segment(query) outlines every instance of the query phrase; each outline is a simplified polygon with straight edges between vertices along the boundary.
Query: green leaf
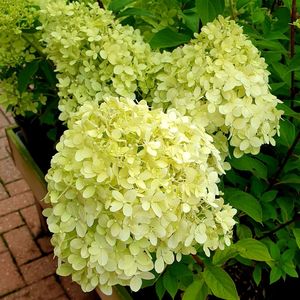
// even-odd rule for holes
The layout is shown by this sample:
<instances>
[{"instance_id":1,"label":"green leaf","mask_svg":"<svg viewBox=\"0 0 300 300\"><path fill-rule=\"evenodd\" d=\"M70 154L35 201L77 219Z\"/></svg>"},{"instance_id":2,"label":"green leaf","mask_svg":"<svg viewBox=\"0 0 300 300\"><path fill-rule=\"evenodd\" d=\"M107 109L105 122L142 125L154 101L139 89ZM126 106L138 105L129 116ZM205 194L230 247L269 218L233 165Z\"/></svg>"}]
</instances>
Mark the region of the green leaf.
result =
<instances>
[{"instance_id":1,"label":"green leaf","mask_svg":"<svg viewBox=\"0 0 300 300\"><path fill-rule=\"evenodd\" d=\"M195 0L195 4L196 10L202 22L202 26L209 22L214 20L217 16L223 13L225 6L225 1L223 0Z\"/></svg>"},{"instance_id":2,"label":"green leaf","mask_svg":"<svg viewBox=\"0 0 300 300\"><path fill-rule=\"evenodd\" d=\"M235 244L237 249L238 249L240 255L245 258L254 260L259 261L271 261L272 259L268 250L268 249L265 244L257 240L248 238L250 239L246 239L240 240Z\"/></svg>"},{"instance_id":3,"label":"green leaf","mask_svg":"<svg viewBox=\"0 0 300 300\"><path fill-rule=\"evenodd\" d=\"M166 291L165 287L164 286L162 276L157 280L155 287L156 295L158 296L159 300L161 300L163 297Z\"/></svg>"},{"instance_id":4,"label":"green leaf","mask_svg":"<svg viewBox=\"0 0 300 300\"><path fill-rule=\"evenodd\" d=\"M281 269L276 266L275 266L271 269L270 276L270 284L271 284L277 281L281 278L282 273Z\"/></svg>"},{"instance_id":5,"label":"green leaf","mask_svg":"<svg viewBox=\"0 0 300 300\"><path fill-rule=\"evenodd\" d=\"M204 281L200 279L201 280L197 279L199 280L194 280L193 283L188 286L183 296L182 300L203 300L207 298L208 292L207 286Z\"/></svg>"},{"instance_id":6,"label":"green leaf","mask_svg":"<svg viewBox=\"0 0 300 300\"><path fill-rule=\"evenodd\" d=\"M135 0L111 0L109 5L108 8L108 9L113 11L116 12L120 11L122 9L129 4L133 2L135 2Z\"/></svg>"},{"instance_id":7,"label":"green leaf","mask_svg":"<svg viewBox=\"0 0 300 300\"><path fill-rule=\"evenodd\" d=\"M198 13L197 15L195 8L183 11L183 19L185 24L188 28L194 32L198 32L199 26L199 18Z\"/></svg>"},{"instance_id":8,"label":"green leaf","mask_svg":"<svg viewBox=\"0 0 300 300\"><path fill-rule=\"evenodd\" d=\"M278 138L278 142L283 145L289 147L292 145L295 139L296 132L295 129L295 125L288 120L286 118L285 120L281 120L280 125L280 137Z\"/></svg>"},{"instance_id":9,"label":"green leaf","mask_svg":"<svg viewBox=\"0 0 300 300\"><path fill-rule=\"evenodd\" d=\"M276 200L280 208L283 222L286 222L292 219L294 212L294 198L292 197L280 197Z\"/></svg>"},{"instance_id":10,"label":"green leaf","mask_svg":"<svg viewBox=\"0 0 300 300\"><path fill-rule=\"evenodd\" d=\"M238 251L235 247L235 245L230 245L232 246L227 247L223 250L217 249L219 250L216 250L214 255L213 258L213 264L216 265L221 265L230 259L238 255Z\"/></svg>"},{"instance_id":11,"label":"green leaf","mask_svg":"<svg viewBox=\"0 0 300 300\"><path fill-rule=\"evenodd\" d=\"M300 228L294 228L293 231L294 236L298 247L300 250Z\"/></svg>"},{"instance_id":12,"label":"green leaf","mask_svg":"<svg viewBox=\"0 0 300 300\"><path fill-rule=\"evenodd\" d=\"M51 67L50 62L46 61L41 61L39 66L42 71L44 74L46 78L50 85L50 86L55 87L57 82L56 76L54 71L54 67Z\"/></svg>"},{"instance_id":13,"label":"green leaf","mask_svg":"<svg viewBox=\"0 0 300 300\"><path fill-rule=\"evenodd\" d=\"M163 276L163 284L168 293L170 294L173 300L178 290L178 282L177 278L172 276L170 272L167 271Z\"/></svg>"},{"instance_id":14,"label":"green leaf","mask_svg":"<svg viewBox=\"0 0 300 300\"><path fill-rule=\"evenodd\" d=\"M203 276L204 280L207 285L211 290L213 294L214 295L220 298L228 300L232 300L239 299L239 297L234 283L232 279L228 274L228 273L221 268L216 266L208 266L204 269Z\"/></svg>"},{"instance_id":15,"label":"green leaf","mask_svg":"<svg viewBox=\"0 0 300 300\"><path fill-rule=\"evenodd\" d=\"M232 188L228 188L226 189L225 190L225 199L234 207L242 211L252 218L253 219L258 222L262 222L262 209L260 204L256 198L250 194L237 189Z\"/></svg>"},{"instance_id":16,"label":"green leaf","mask_svg":"<svg viewBox=\"0 0 300 300\"><path fill-rule=\"evenodd\" d=\"M229 161L232 166L233 167L238 170L243 171L248 171L252 173L254 175L260 178L266 179L268 171L266 165L257 159L246 155L245 155L240 158L234 158Z\"/></svg>"},{"instance_id":17,"label":"green leaf","mask_svg":"<svg viewBox=\"0 0 300 300\"><path fill-rule=\"evenodd\" d=\"M128 8L118 14L118 17L129 16L145 16L150 17L155 19L157 17L150 12L150 11L140 8Z\"/></svg>"},{"instance_id":18,"label":"green leaf","mask_svg":"<svg viewBox=\"0 0 300 300\"><path fill-rule=\"evenodd\" d=\"M247 226L243 224L237 224L236 228L237 234L237 235L239 239L252 238L252 233L251 229Z\"/></svg>"},{"instance_id":19,"label":"green leaf","mask_svg":"<svg viewBox=\"0 0 300 300\"><path fill-rule=\"evenodd\" d=\"M260 265L256 265L253 272L253 278L257 286L258 286L261 281L262 275L262 267Z\"/></svg>"},{"instance_id":20,"label":"green leaf","mask_svg":"<svg viewBox=\"0 0 300 300\"><path fill-rule=\"evenodd\" d=\"M269 202L273 201L276 197L278 193L278 191L276 190L271 190L266 192L262 195L261 200L261 201L265 202Z\"/></svg>"},{"instance_id":21,"label":"green leaf","mask_svg":"<svg viewBox=\"0 0 300 300\"><path fill-rule=\"evenodd\" d=\"M150 46L154 49L161 48L159 49L174 47L188 42L191 38L191 36L189 35L184 34L175 32L171 29L167 27L154 34L154 35L150 41Z\"/></svg>"},{"instance_id":22,"label":"green leaf","mask_svg":"<svg viewBox=\"0 0 300 300\"><path fill-rule=\"evenodd\" d=\"M288 174L284 176L283 176L276 185L285 184L300 184L300 176L299 176L296 174Z\"/></svg>"},{"instance_id":23,"label":"green leaf","mask_svg":"<svg viewBox=\"0 0 300 300\"><path fill-rule=\"evenodd\" d=\"M19 72L18 77L18 89L20 93L22 93L26 90L28 85L31 81L33 76L34 76L37 71L39 67L39 60L35 60L31 62L26 64L26 66Z\"/></svg>"}]
</instances>

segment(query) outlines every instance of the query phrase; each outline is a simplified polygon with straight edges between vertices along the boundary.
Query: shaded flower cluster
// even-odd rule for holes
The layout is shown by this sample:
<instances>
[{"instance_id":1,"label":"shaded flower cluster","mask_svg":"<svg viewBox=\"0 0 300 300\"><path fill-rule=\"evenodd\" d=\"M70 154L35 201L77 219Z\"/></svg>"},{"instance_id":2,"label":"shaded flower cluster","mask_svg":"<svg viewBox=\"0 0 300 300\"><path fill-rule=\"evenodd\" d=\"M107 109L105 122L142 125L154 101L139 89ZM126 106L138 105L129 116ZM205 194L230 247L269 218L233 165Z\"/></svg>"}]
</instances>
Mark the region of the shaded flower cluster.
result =
<instances>
[{"instance_id":1,"label":"shaded flower cluster","mask_svg":"<svg viewBox=\"0 0 300 300\"><path fill-rule=\"evenodd\" d=\"M22 36L22 30L27 29L31 29L35 20L36 20L38 13L34 0L16 0L12 1L8 0L2 0L0 3L0 38L1 42L0 47L0 69L4 66L15 66L26 61L30 61L35 58L34 53L35 51L26 40Z\"/></svg>"},{"instance_id":2,"label":"shaded flower cluster","mask_svg":"<svg viewBox=\"0 0 300 300\"><path fill-rule=\"evenodd\" d=\"M17 84L17 78L15 72L10 78L4 79L0 81L0 105L6 110L11 109L14 115L20 115L24 116L27 112L31 112L36 113L39 106L46 103L46 97L40 94L35 94L29 91L25 91L22 93L19 92Z\"/></svg>"},{"instance_id":3,"label":"shaded flower cluster","mask_svg":"<svg viewBox=\"0 0 300 300\"><path fill-rule=\"evenodd\" d=\"M58 153L53 157L50 169L46 177L48 184L48 192L47 200L53 207L45 211L49 228L53 235L52 242L59 260L58 273L62 275L72 274L72 278L79 283L86 292L98 286L105 293L110 294L112 286L118 284L130 286L133 291L140 289L143 279L153 279L153 269L160 274L167 265L181 259L181 255L196 254L195 247L200 244L208 256L210 251L230 244L236 210L224 204L218 190L219 174L223 173L219 151L213 146L211 136L205 133L204 128L193 125L190 118L170 109L166 114L159 109L150 110L146 102L142 101L137 104L130 99L110 97L99 106L96 102L85 102L69 121L69 129L65 131L57 147Z\"/></svg>"}]
</instances>

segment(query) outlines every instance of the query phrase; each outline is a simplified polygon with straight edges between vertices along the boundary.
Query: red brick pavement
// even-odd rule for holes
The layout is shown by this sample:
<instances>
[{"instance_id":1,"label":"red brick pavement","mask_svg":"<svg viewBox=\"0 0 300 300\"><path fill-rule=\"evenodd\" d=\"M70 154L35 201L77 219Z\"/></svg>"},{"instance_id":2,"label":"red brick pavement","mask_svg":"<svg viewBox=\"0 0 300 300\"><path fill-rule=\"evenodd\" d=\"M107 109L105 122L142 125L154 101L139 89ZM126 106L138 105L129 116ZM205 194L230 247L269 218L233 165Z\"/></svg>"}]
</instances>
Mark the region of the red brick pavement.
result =
<instances>
[{"instance_id":1,"label":"red brick pavement","mask_svg":"<svg viewBox=\"0 0 300 300\"><path fill-rule=\"evenodd\" d=\"M34 202L33 194L12 161L4 129L12 124L13 120L9 114L5 114L0 107L0 268L1 272L0 281L0 300L64 300L68 299L75 300L80 300L99 299L95 293L83 293L78 285L72 281L69 277L62 278L56 275L55 272L57 262L53 255L53 249L50 243L50 238L42 233L40 222Z\"/></svg>"}]
</instances>

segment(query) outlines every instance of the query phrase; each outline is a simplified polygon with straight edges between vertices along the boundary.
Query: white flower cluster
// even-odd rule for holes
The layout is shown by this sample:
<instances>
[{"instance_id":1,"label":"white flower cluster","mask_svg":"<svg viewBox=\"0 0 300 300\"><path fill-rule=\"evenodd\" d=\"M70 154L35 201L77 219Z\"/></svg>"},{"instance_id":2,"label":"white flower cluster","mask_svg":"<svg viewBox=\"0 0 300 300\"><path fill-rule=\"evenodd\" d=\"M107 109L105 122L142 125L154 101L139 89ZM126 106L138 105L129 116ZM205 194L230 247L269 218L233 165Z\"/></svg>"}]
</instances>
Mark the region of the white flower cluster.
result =
<instances>
[{"instance_id":1,"label":"white flower cluster","mask_svg":"<svg viewBox=\"0 0 300 300\"><path fill-rule=\"evenodd\" d=\"M46 102L46 97L40 94L36 96L34 93L26 91L22 93L18 92L17 79L16 75L14 72L10 78L4 79L0 81L0 105L6 110L11 109L14 115L20 115L25 116L26 112L30 112L37 113L37 110L40 104L44 105Z\"/></svg>"},{"instance_id":2,"label":"white flower cluster","mask_svg":"<svg viewBox=\"0 0 300 300\"><path fill-rule=\"evenodd\" d=\"M276 109L279 100L269 92L267 65L257 49L243 33L242 28L234 22L220 16L217 20L204 26L199 34L188 44L176 49L171 53L167 52L155 55L156 66L152 72L156 74L157 88L152 90L153 107L159 106L175 108L183 114L192 116L194 122L205 127L209 134L217 133L216 142L223 145L221 150L226 156L226 138L222 137L225 133L230 139L230 144L235 147L234 154L238 158L244 153L258 154L262 144L275 144L273 137L279 130L279 122L282 112ZM158 67L162 69L157 72Z\"/></svg>"},{"instance_id":3,"label":"white flower cluster","mask_svg":"<svg viewBox=\"0 0 300 300\"><path fill-rule=\"evenodd\" d=\"M47 6L43 23L43 38L47 43L47 52L57 67L61 100L59 107L62 111L61 119L66 121L81 104L87 101L101 102L104 97L109 95L145 99L154 107L175 108L182 114L191 116L194 122L206 128L207 132L213 136L223 159L228 155L228 137L234 149L234 156L239 157L244 153L258 154L262 144L275 142L273 137L278 131L281 112L276 109L279 100L269 92L267 66L264 59L260 57L259 52L242 32L242 28L233 21L221 17L203 27L201 32L189 44L179 47L172 52L163 52L151 51L149 45L145 43L139 31L127 26L120 25L109 12L101 9L96 4L90 7L77 3L67 5L61 0Z\"/></svg>"},{"instance_id":4,"label":"white flower cluster","mask_svg":"<svg viewBox=\"0 0 300 300\"><path fill-rule=\"evenodd\" d=\"M219 153L212 143L212 139L203 128L193 125L189 117L180 115L176 110L171 110L166 113L159 109L150 110L146 102L142 101L137 104L132 99L116 98L111 97L99 106L96 102L85 102L69 121L69 129L65 131L57 147L58 153L53 157L50 170L46 177L49 192L46 200L52 204L52 208L45 211L50 231L54 233L52 240L60 263L58 273L62 275L72 274L72 278L79 283L86 292L98 286L105 294L110 294L112 285L129 285L133 291L139 290L142 284L142 279L150 279L154 277L151 271L162 272L166 265L173 263L175 259L180 260L182 255L195 254L197 245L201 244L208 257L211 250L222 249L230 243L236 210L228 205L224 205L217 186L219 180L218 175L223 172Z\"/></svg>"},{"instance_id":5,"label":"white flower cluster","mask_svg":"<svg viewBox=\"0 0 300 300\"><path fill-rule=\"evenodd\" d=\"M151 53L150 46L144 42L138 30L128 26L123 26L116 21L109 11L100 9L97 3L89 6L76 2L66 5L64 0L60 0L53 3L49 3L42 12L42 18L43 40L47 43L46 52L51 60L55 63L58 74L60 103L59 107L62 112L60 116L60 120L67 120L78 107L87 101L95 100L99 102L108 95L127 97L132 99L136 97L135 92L148 93L148 88L145 79L150 64L147 59Z\"/></svg>"}]
</instances>

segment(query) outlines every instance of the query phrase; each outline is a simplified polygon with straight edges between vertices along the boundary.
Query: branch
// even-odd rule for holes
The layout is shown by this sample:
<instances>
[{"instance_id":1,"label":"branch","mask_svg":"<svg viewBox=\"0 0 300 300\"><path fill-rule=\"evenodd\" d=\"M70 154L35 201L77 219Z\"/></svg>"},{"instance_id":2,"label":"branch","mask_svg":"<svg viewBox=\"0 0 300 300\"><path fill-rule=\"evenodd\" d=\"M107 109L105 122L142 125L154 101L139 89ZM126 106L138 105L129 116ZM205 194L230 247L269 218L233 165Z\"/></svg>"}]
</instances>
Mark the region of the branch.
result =
<instances>
[{"instance_id":1,"label":"branch","mask_svg":"<svg viewBox=\"0 0 300 300\"><path fill-rule=\"evenodd\" d=\"M205 266L203 261L196 255L191 255L192 257L199 266L201 266L201 268L205 268L203 267Z\"/></svg>"},{"instance_id":2,"label":"branch","mask_svg":"<svg viewBox=\"0 0 300 300\"><path fill-rule=\"evenodd\" d=\"M278 231L282 229L295 222L300 220L300 215L298 214L296 214L293 218L293 219L288 221L285 223L280 225L276 228L266 233L262 236L257 238L259 240L260 240L271 235L272 235Z\"/></svg>"},{"instance_id":3,"label":"branch","mask_svg":"<svg viewBox=\"0 0 300 300\"><path fill-rule=\"evenodd\" d=\"M282 171L288 160L292 155L296 147L300 140L300 132L299 132L290 148L289 149L284 159L283 159L276 172L270 180L269 183L270 181L269 190L275 184L276 180Z\"/></svg>"}]
</instances>

